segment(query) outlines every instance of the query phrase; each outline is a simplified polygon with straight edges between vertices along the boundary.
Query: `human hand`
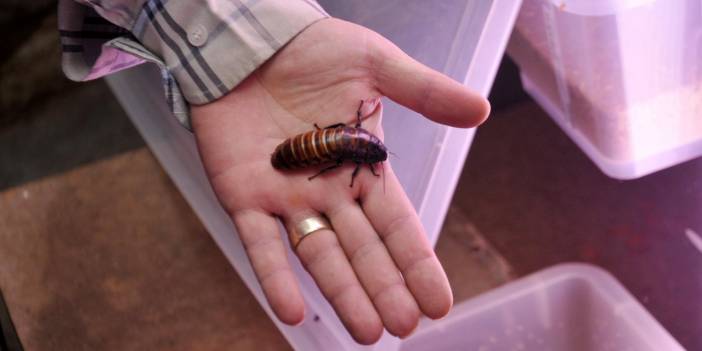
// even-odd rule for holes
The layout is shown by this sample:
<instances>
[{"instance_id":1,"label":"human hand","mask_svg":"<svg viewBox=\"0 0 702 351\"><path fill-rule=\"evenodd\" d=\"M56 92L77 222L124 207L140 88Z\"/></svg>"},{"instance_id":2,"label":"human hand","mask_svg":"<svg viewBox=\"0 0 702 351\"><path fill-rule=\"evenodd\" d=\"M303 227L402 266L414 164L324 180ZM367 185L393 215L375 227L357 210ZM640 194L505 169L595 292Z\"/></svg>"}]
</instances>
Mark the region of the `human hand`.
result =
<instances>
[{"instance_id":1,"label":"human hand","mask_svg":"<svg viewBox=\"0 0 702 351\"><path fill-rule=\"evenodd\" d=\"M366 345L377 341L385 327L393 336L407 336L414 330L422 313L431 318L439 318L447 314L452 304L452 294L447 278L426 237L417 215L388 163L383 163L386 185L367 170L360 171L353 187L349 187L351 172L349 164L309 181L316 169L288 172L276 170L271 166L271 155L276 146L289 137L312 130L314 122L322 127L340 122L354 124L359 101L385 96L437 122L458 127L474 127L486 118L490 107L485 100L456 82L416 62L384 38L368 29L336 19L325 19L310 26L226 96L210 104L192 107L192 123L204 165L219 200L233 220L266 297L275 313L286 324L297 324L304 319L304 303L287 259L286 252L275 218L280 218L288 229L308 217L323 214L330 219L333 229L316 231L301 241L295 252L355 340ZM383 108L370 109L362 127L382 138L380 120Z\"/></svg>"}]
</instances>

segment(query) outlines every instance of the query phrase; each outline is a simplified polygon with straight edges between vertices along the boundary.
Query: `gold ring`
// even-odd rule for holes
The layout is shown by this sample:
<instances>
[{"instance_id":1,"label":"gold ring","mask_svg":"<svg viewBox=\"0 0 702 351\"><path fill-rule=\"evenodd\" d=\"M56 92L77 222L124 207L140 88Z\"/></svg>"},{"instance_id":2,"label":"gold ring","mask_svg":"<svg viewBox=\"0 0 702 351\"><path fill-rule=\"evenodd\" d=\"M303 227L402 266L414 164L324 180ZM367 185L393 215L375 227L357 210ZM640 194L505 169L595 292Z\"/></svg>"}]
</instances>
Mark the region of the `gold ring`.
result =
<instances>
[{"instance_id":1,"label":"gold ring","mask_svg":"<svg viewBox=\"0 0 702 351\"><path fill-rule=\"evenodd\" d=\"M327 229L331 230L331 226L325 217L321 216L316 216L307 218L301 221L296 225L289 231L289 238L292 248L296 249L300 242L307 236L313 233L323 229Z\"/></svg>"}]
</instances>

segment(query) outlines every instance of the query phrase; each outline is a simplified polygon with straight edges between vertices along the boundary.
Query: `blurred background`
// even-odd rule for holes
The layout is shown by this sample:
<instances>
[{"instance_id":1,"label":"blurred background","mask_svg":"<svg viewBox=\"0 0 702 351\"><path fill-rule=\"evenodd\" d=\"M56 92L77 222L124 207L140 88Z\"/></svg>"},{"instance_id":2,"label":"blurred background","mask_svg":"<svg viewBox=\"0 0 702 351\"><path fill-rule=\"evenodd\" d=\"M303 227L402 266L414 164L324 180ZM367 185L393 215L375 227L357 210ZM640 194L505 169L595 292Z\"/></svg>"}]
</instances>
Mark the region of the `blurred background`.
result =
<instances>
[{"instance_id":1,"label":"blurred background","mask_svg":"<svg viewBox=\"0 0 702 351\"><path fill-rule=\"evenodd\" d=\"M0 53L0 290L5 301L0 310L0 350L55 350L190 349L279 350L290 347L246 288L159 165L103 80L75 84L62 76L54 1L12 1L0 3L0 26L6 35ZM505 55L490 98L494 110L491 119L478 129L436 250L449 275L457 302L559 262L588 261L611 271L684 347L702 351L702 249L694 244L702 229L702 159L695 159L634 180L622 181L607 177L522 89L517 66Z\"/></svg>"}]
</instances>

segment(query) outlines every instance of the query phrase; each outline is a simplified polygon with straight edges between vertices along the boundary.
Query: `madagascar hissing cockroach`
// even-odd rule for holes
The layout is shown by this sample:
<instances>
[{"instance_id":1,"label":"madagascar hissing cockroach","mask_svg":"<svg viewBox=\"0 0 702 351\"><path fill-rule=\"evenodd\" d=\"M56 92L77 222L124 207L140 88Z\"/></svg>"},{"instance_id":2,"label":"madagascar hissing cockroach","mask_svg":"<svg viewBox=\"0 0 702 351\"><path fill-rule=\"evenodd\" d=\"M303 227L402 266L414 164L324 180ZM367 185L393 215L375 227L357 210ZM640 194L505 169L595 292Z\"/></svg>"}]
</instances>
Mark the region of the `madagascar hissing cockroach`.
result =
<instances>
[{"instance_id":1,"label":"madagascar hissing cockroach","mask_svg":"<svg viewBox=\"0 0 702 351\"><path fill-rule=\"evenodd\" d=\"M326 172L341 166L344 161L352 161L357 165L352 174L350 187L353 187L354 180L362 164L368 164L373 174L377 177L373 164L386 161L388 151L380 139L365 129L361 128L361 109L364 103L362 100L357 113L357 122L353 128L342 123L335 124L322 129L315 124L315 130L301 134L286 140L277 146L271 158L272 166L277 169L298 169L325 164L330 165L307 179L311 180Z\"/></svg>"}]
</instances>

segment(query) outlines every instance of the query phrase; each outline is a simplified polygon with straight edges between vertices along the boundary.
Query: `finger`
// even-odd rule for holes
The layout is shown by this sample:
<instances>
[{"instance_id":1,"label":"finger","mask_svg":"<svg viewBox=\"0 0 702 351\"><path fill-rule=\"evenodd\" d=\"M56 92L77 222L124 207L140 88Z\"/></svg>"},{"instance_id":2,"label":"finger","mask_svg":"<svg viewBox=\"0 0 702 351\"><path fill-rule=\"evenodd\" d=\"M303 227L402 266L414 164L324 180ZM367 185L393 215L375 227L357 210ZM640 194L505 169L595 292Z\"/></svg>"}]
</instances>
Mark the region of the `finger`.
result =
<instances>
[{"instance_id":1,"label":"finger","mask_svg":"<svg viewBox=\"0 0 702 351\"><path fill-rule=\"evenodd\" d=\"M385 192L381 182L368 182L366 192L361 195L362 206L366 215L381 237L402 274L406 284L418 303L420 308L424 314L431 318L440 318L447 314L452 304L453 299L448 280L427 238L417 215L391 168L383 163L387 180Z\"/></svg>"},{"instance_id":2,"label":"finger","mask_svg":"<svg viewBox=\"0 0 702 351\"><path fill-rule=\"evenodd\" d=\"M383 330L382 322L365 291L360 284L333 231L324 229L306 236L300 241L296 249L297 254L303 264L315 281L325 297L330 303L345 326L355 340L362 344L372 344L380 338ZM307 218L320 215L309 211L304 211L291 215L286 222L287 228L291 228L297 223Z\"/></svg>"},{"instance_id":3,"label":"finger","mask_svg":"<svg viewBox=\"0 0 702 351\"><path fill-rule=\"evenodd\" d=\"M253 210L243 210L234 214L233 219L250 261L268 302L275 313L282 322L291 325L299 324L304 318L304 301L301 295L294 275L287 260L287 252L281 237L276 219L265 213Z\"/></svg>"},{"instance_id":4,"label":"finger","mask_svg":"<svg viewBox=\"0 0 702 351\"><path fill-rule=\"evenodd\" d=\"M381 46L376 75L377 89L391 99L437 122L457 127L473 127L478 125L486 119L490 111L490 106L487 100L477 93L448 77L416 61L389 42L384 42Z\"/></svg>"},{"instance_id":5,"label":"finger","mask_svg":"<svg viewBox=\"0 0 702 351\"><path fill-rule=\"evenodd\" d=\"M407 336L416 328L419 318L420 312L416 302L402 279L400 273L383 243L357 203L352 200L335 206L327 212L332 223L337 233L337 237L349 260L359 280L379 313L385 327L391 334L401 337Z\"/></svg>"}]
</instances>

